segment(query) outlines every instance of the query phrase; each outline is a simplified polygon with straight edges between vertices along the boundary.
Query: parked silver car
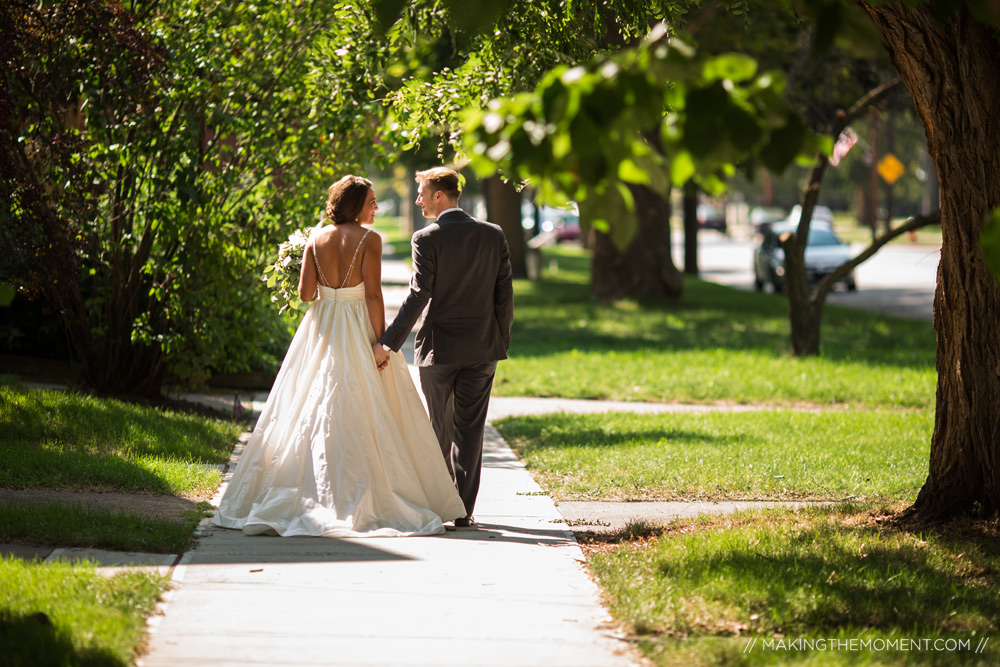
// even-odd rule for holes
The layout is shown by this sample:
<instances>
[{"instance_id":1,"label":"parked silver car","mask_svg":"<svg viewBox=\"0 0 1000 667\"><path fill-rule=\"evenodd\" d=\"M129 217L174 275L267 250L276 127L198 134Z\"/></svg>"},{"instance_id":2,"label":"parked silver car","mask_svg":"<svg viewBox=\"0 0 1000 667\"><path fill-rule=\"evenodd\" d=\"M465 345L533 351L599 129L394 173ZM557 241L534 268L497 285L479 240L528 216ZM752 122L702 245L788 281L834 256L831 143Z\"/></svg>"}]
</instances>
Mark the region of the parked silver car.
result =
<instances>
[{"instance_id":1,"label":"parked silver car","mask_svg":"<svg viewBox=\"0 0 1000 667\"><path fill-rule=\"evenodd\" d=\"M774 207L758 206L753 208L749 212L748 220L752 230L759 233L776 223L783 221L787 218L788 213L784 208Z\"/></svg>"},{"instance_id":2,"label":"parked silver car","mask_svg":"<svg viewBox=\"0 0 1000 667\"><path fill-rule=\"evenodd\" d=\"M837 236L829 224L818 220L811 223L805 254L806 273L810 284L815 284L842 264L852 258L850 247ZM783 234L793 231L797 226L786 223L775 223L762 233L762 241L754 252L754 281L756 290L763 290L766 284L771 284L775 292L784 292L786 286L785 279L784 252L778 241ZM858 289L853 270L840 281L850 292Z\"/></svg>"},{"instance_id":3,"label":"parked silver car","mask_svg":"<svg viewBox=\"0 0 1000 667\"><path fill-rule=\"evenodd\" d=\"M711 204L699 204L696 209L696 215L698 227L704 229L713 229L723 234L727 234L727 224L726 211L724 207Z\"/></svg>"},{"instance_id":4,"label":"parked silver car","mask_svg":"<svg viewBox=\"0 0 1000 667\"><path fill-rule=\"evenodd\" d=\"M832 211L829 207L815 204L811 218L811 223L821 222L832 226L834 219ZM785 220L786 223L793 226L797 226L800 221L802 207L798 204L793 206Z\"/></svg>"}]
</instances>

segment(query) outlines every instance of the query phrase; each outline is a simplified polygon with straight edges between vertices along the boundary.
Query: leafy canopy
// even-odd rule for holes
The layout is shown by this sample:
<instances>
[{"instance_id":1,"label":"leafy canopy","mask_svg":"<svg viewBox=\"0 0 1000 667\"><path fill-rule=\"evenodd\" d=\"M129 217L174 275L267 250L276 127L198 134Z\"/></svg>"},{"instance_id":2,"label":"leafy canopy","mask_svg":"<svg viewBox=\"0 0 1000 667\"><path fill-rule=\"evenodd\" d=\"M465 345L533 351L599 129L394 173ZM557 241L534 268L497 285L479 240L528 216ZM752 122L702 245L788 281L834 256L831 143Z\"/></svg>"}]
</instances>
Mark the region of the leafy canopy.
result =
<instances>
[{"instance_id":1,"label":"leafy canopy","mask_svg":"<svg viewBox=\"0 0 1000 667\"><path fill-rule=\"evenodd\" d=\"M468 110L464 126L465 145L475 169L484 175L499 170L517 179L538 181L541 197L552 202L569 199L579 200L583 216L625 248L635 231L631 197L625 183L647 185L661 192L692 179L711 193L721 193L736 164L752 155L771 170L781 171L798 158L805 160L819 149L830 151L831 141L815 137L784 99L785 78L779 71L760 72L753 57L732 53L701 59L686 41L670 35L662 22L636 47L576 67L556 66L532 92L491 101L486 110Z\"/></svg>"}]
</instances>

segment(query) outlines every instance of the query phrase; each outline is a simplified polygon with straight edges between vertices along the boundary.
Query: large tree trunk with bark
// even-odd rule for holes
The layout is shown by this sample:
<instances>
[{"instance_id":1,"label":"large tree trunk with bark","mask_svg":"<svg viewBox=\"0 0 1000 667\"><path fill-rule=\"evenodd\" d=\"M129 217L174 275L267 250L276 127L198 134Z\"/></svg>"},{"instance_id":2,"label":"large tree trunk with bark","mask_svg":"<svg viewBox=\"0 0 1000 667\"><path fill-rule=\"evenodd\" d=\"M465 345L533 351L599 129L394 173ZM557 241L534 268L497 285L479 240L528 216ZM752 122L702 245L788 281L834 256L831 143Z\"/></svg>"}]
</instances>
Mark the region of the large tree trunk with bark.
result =
<instances>
[{"instance_id":1,"label":"large tree trunk with bark","mask_svg":"<svg viewBox=\"0 0 1000 667\"><path fill-rule=\"evenodd\" d=\"M591 289L595 297L602 300L625 298L652 299L679 299L683 292L683 278L673 262L671 251L670 216L670 205L667 199L645 186L630 186L635 202L638 223L635 236L625 252L620 252L607 234L596 232L592 264Z\"/></svg>"},{"instance_id":2,"label":"large tree trunk with bark","mask_svg":"<svg viewBox=\"0 0 1000 667\"><path fill-rule=\"evenodd\" d=\"M937 168L941 190L942 245L934 307L937 336L937 393L936 416L927 480L907 515L919 521L939 521L970 513L993 515L1000 507L1000 288L983 261L978 241L985 217L1000 203L1000 42L994 36L994 30L975 21L964 7L945 23L935 20L926 8L909 10L898 2L879 6L862 4L881 32L885 48L913 98L916 109L925 127L929 150Z\"/></svg>"},{"instance_id":3,"label":"large tree trunk with bark","mask_svg":"<svg viewBox=\"0 0 1000 667\"><path fill-rule=\"evenodd\" d=\"M514 278L523 278L527 276L525 257L526 245L521 224L521 195L510 182L506 182L497 174L483 181L489 220L502 228L507 239Z\"/></svg>"}]
</instances>

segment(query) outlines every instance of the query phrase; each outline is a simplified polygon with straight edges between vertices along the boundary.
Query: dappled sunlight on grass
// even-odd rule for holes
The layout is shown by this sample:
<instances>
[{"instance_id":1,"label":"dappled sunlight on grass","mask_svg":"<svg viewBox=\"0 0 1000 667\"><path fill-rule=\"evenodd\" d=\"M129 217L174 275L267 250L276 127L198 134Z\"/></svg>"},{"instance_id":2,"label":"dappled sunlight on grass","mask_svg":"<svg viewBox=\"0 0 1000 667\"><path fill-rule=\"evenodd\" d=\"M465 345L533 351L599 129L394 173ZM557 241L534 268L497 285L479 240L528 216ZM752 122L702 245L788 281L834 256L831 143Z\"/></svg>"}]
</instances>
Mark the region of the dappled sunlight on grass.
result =
<instances>
[{"instance_id":1,"label":"dappled sunlight on grass","mask_svg":"<svg viewBox=\"0 0 1000 667\"><path fill-rule=\"evenodd\" d=\"M1000 599L994 594L1000 569L998 523L951 527L946 533L915 533L875 521L886 508L845 505L826 509L765 511L715 519L674 522L661 536L593 550L589 563L607 592L612 612L634 635L657 664L675 664L691 657L695 664L721 664L741 658L756 662L796 663L813 659L838 664L908 660L918 656L929 662L966 662L973 654L910 654L780 652L742 655L750 638L971 638L993 631L1000 620ZM994 647L978 658L993 663L1000 652Z\"/></svg>"},{"instance_id":2,"label":"dappled sunlight on grass","mask_svg":"<svg viewBox=\"0 0 1000 667\"><path fill-rule=\"evenodd\" d=\"M84 507L78 504L44 503L20 503L0 504L0 541L25 541L38 545L108 549L148 553L181 553L191 546L195 527L211 505L206 502L199 503L189 502L190 509L173 519L151 517L122 511L110 511Z\"/></svg>"},{"instance_id":3,"label":"dappled sunlight on grass","mask_svg":"<svg viewBox=\"0 0 1000 667\"><path fill-rule=\"evenodd\" d=\"M160 595L168 586L168 578L157 574L133 571L107 577L96 572L92 564L47 563L36 564L18 559L0 557L0 652L8 665L132 665L146 631L146 617L151 614Z\"/></svg>"},{"instance_id":4,"label":"dappled sunlight on grass","mask_svg":"<svg viewBox=\"0 0 1000 667\"><path fill-rule=\"evenodd\" d=\"M222 422L215 422L196 416L157 410L151 407L85 395L51 391L32 391L10 386L0 386L3 401L0 405L0 423L5 431L0 440L5 446L24 443L55 444L61 449L90 454L113 453L136 456L151 455L210 463L220 463L228 460L233 425Z\"/></svg>"},{"instance_id":5,"label":"dappled sunlight on grass","mask_svg":"<svg viewBox=\"0 0 1000 667\"><path fill-rule=\"evenodd\" d=\"M640 415L620 413L586 415L558 414L504 418L494 424L543 486L557 499L676 500L713 499L791 499L896 498L913 499L925 477L933 415L921 412L827 412L763 411L759 412Z\"/></svg>"},{"instance_id":6,"label":"dappled sunlight on grass","mask_svg":"<svg viewBox=\"0 0 1000 667\"><path fill-rule=\"evenodd\" d=\"M801 359L790 357L787 303L783 297L744 292L692 279L686 280L684 297L678 302L644 303L629 301L601 304L589 297L586 255L563 255L573 250L558 250L560 270L538 283L518 282L515 287L515 320L509 359L498 367L495 389L498 395L557 396L579 398L658 401L711 401L928 406L933 405L935 378L935 334L930 324L877 316L870 313L831 306L825 309L822 357Z\"/></svg>"},{"instance_id":7,"label":"dappled sunlight on grass","mask_svg":"<svg viewBox=\"0 0 1000 667\"><path fill-rule=\"evenodd\" d=\"M238 424L163 411L113 400L55 391L28 390L11 386L0 386L0 485L11 487L96 488L162 493L201 494L215 488L220 480L218 470L205 468L204 463L220 464L226 462L241 428Z\"/></svg>"}]
</instances>

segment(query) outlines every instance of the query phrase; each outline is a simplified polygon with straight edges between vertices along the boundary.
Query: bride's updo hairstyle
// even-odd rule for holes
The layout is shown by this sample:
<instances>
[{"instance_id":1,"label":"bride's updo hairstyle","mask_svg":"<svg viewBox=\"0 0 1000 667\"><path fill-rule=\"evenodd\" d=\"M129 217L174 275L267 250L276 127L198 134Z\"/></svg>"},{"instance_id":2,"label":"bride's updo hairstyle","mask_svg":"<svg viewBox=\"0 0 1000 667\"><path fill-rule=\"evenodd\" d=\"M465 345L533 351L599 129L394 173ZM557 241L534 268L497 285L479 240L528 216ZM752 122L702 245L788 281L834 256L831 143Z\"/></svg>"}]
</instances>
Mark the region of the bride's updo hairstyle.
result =
<instances>
[{"instance_id":1,"label":"bride's updo hairstyle","mask_svg":"<svg viewBox=\"0 0 1000 667\"><path fill-rule=\"evenodd\" d=\"M326 206L326 218L337 225L357 221L366 201L369 192L373 187L372 182L362 177L347 175L333 184L328 191L328 200Z\"/></svg>"}]
</instances>

